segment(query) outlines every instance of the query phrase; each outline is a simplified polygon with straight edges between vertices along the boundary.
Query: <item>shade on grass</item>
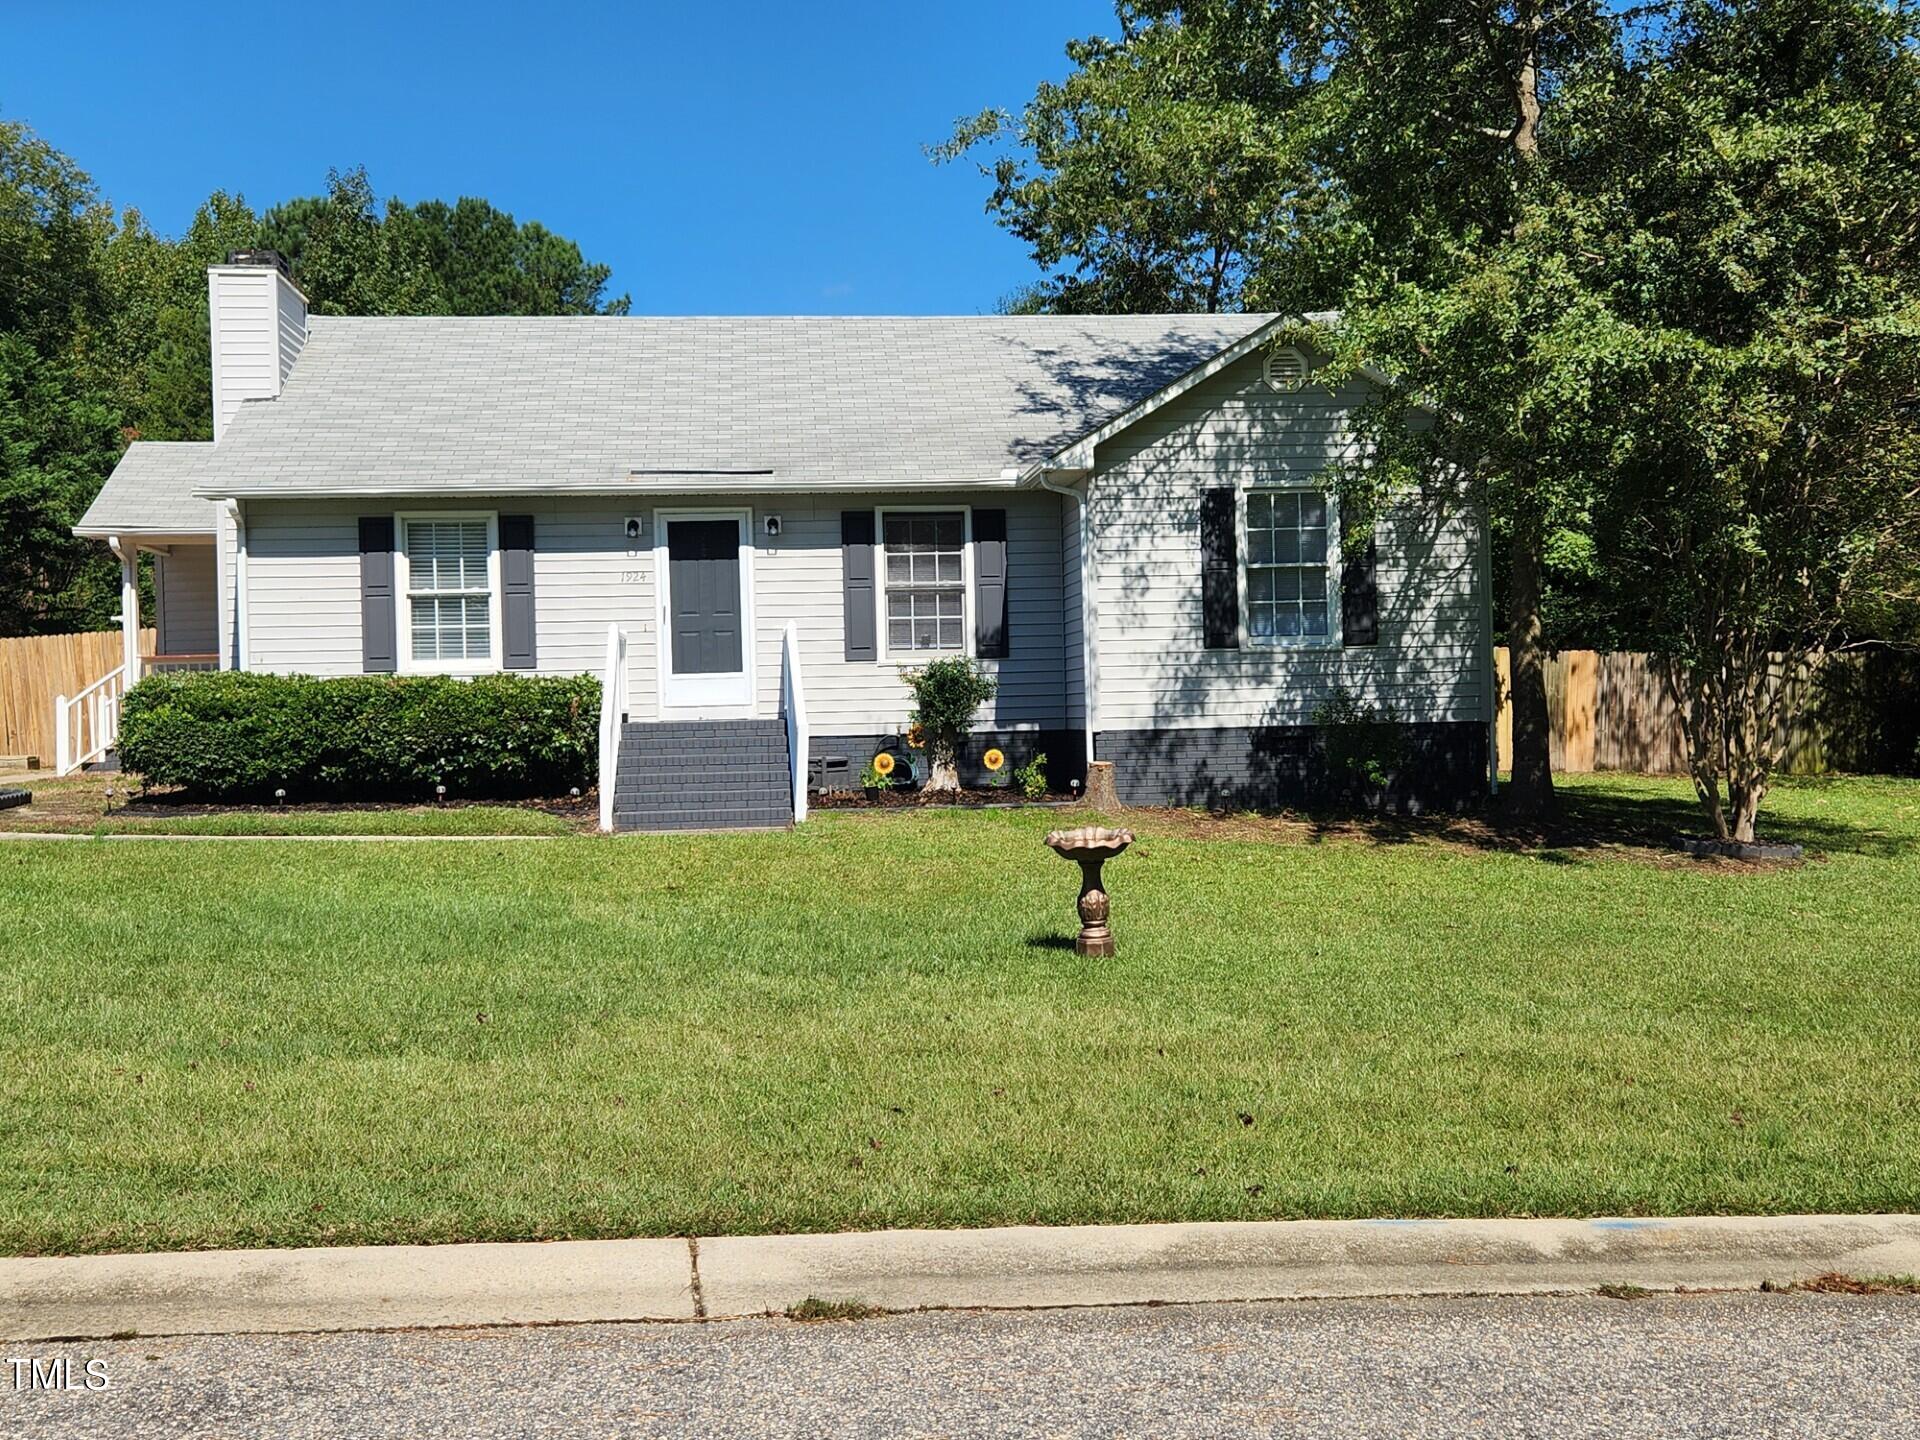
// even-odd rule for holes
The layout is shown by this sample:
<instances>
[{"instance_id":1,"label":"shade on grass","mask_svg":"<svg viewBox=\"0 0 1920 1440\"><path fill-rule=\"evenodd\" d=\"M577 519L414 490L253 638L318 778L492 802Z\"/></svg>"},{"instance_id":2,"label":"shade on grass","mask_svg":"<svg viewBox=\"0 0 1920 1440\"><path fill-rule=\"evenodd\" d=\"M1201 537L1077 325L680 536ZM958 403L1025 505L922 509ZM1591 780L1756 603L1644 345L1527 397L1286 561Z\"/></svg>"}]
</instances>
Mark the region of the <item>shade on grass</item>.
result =
<instances>
[{"instance_id":1,"label":"shade on grass","mask_svg":"<svg viewBox=\"0 0 1920 1440\"><path fill-rule=\"evenodd\" d=\"M545 844L5 845L0 867L0 1249L11 1251L1293 1216L1900 1210L1920 1204L1920 785L1843 780L1782 790L1773 827L1824 851L1812 864L1774 872L1558 851L1514 853L1432 844L1182 839L1146 820L1139 844L1109 867L1119 959L1082 961L1068 947L1077 872L1041 848L1049 813L823 814L794 834L559 839ZM1680 803L1669 782L1604 781L1582 787L1580 803L1600 810Z\"/></svg>"}]
</instances>

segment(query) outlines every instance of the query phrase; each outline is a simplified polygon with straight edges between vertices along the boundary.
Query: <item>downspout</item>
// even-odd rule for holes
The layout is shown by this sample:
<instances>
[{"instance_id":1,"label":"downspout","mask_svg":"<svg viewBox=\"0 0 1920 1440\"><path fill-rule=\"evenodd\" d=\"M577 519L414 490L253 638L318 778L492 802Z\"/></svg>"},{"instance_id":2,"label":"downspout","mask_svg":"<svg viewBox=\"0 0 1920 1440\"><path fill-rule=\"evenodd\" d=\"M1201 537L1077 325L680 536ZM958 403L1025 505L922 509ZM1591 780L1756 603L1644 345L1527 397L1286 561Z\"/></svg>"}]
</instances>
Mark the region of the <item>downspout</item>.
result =
<instances>
[{"instance_id":1,"label":"downspout","mask_svg":"<svg viewBox=\"0 0 1920 1440\"><path fill-rule=\"evenodd\" d=\"M1092 601L1092 540L1088 518L1087 497L1081 490L1053 482L1043 469L1034 473L1041 488L1073 501L1080 530L1080 588L1081 600L1084 752L1089 767L1095 758L1095 719L1096 681L1094 663L1096 635ZM1083 479L1081 486L1089 486L1089 481Z\"/></svg>"},{"instance_id":2,"label":"downspout","mask_svg":"<svg viewBox=\"0 0 1920 1440\"><path fill-rule=\"evenodd\" d=\"M239 499L229 498L223 502L227 513L234 523L236 552L234 625L235 668L244 672L249 668L248 617L248 552L246 528L242 507Z\"/></svg>"},{"instance_id":3,"label":"downspout","mask_svg":"<svg viewBox=\"0 0 1920 1440\"><path fill-rule=\"evenodd\" d=\"M1478 581L1481 594L1483 699L1487 730L1489 795L1497 797L1499 793L1499 718L1501 707L1498 694L1498 670L1495 653L1496 641L1492 578L1491 528L1487 509L1479 506L1478 563Z\"/></svg>"}]
</instances>

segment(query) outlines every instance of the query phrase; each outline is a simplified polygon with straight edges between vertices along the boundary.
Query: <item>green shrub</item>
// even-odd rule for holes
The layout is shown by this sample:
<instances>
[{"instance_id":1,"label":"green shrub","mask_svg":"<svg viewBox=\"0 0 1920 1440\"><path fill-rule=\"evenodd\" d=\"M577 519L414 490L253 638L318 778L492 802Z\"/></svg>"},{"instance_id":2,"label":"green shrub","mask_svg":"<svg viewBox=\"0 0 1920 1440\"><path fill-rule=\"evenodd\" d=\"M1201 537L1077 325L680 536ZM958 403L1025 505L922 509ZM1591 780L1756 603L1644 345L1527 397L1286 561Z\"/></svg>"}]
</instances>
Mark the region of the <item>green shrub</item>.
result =
<instances>
[{"instance_id":1,"label":"green shrub","mask_svg":"<svg viewBox=\"0 0 1920 1440\"><path fill-rule=\"evenodd\" d=\"M928 754L929 771L925 789L932 791L959 789L956 755L978 709L996 694L997 681L965 657L937 659L902 674L902 680L913 692L916 707L909 718L909 729L919 731Z\"/></svg>"},{"instance_id":2,"label":"green shrub","mask_svg":"<svg viewBox=\"0 0 1920 1440\"><path fill-rule=\"evenodd\" d=\"M1036 801L1043 799L1047 792L1047 782L1045 770L1047 758L1044 752L1035 754L1029 762L1014 772L1014 778L1026 799Z\"/></svg>"},{"instance_id":3,"label":"green shrub","mask_svg":"<svg viewBox=\"0 0 1920 1440\"><path fill-rule=\"evenodd\" d=\"M1336 686L1327 700L1315 709L1312 722L1321 729L1326 759L1334 773L1375 792L1389 788L1411 758L1411 737L1392 706L1384 703L1377 708L1363 703L1345 686Z\"/></svg>"},{"instance_id":4,"label":"green shrub","mask_svg":"<svg viewBox=\"0 0 1920 1440\"><path fill-rule=\"evenodd\" d=\"M178 786L213 799L267 799L280 787L294 800L427 797L441 783L456 798L494 798L557 793L591 784L596 770L600 683L596 678L489 675L467 679L439 676L357 676L332 678L222 672L158 674L139 683L125 697L118 748L124 767L152 784Z\"/></svg>"}]
</instances>

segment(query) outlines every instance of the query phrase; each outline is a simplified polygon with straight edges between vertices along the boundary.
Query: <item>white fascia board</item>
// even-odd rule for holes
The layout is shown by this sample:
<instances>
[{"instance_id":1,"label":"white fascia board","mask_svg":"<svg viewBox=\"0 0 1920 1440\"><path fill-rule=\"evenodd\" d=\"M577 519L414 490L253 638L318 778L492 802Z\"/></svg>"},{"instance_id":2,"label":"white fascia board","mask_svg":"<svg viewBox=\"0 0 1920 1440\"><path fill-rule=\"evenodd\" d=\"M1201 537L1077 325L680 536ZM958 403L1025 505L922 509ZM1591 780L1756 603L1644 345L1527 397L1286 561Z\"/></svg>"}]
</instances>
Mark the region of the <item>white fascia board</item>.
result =
<instances>
[{"instance_id":1,"label":"white fascia board","mask_svg":"<svg viewBox=\"0 0 1920 1440\"><path fill-rule=\"evenodd\" d=\"M1035 486L1042 474L1070 471L1091 472L1097 445L1129 428L1255 351L1276 329L1299 322L1293 317L1276 316L1159 390L1025 471L1021 483Z\"/></svg>"},{"instance_id":2,"label":"white fascia board","mask_svg":"<svg viewBox=\"0 0 1920 1440\"><path fill-rule=\"evenodd\" d=\"M465 485L457 487L394 486L371 490L318 487L284 488L229 488L192 492L197 498L269 500L457 500L487 497L594 498L641 494L855 494L882 495L923 491L933 493L978 490L1008 490L1020 488L1021 482L1002 473L991 478L915 480L860 484L825 484L789 480L689 475L670 478L659 477L589 486Z\"/></svg>"},{"instance_id":3,"label":"white fascia board","mask_svg":"<svg viewBox=\"0 0 1920 1440\"><path fill-rule=\"evenodd\" d=\"M191 529L175 528L157 528L132 525L96 525L84 527L75 526L71 532L78 537L103 540L115 536L143 542L148 539L171 541L194 540L212 541L217 534L213 527Z\"/></svg>"},{"instance_id":4,"label":"white fascia board","mask_svg":"<svg viewBox=\"0 0 1920 1440\"><path fill-rule=\"evenodd\" d=\"M1072 482L1094 472L1096 446L1119 434L1256 351L1280 328L1294 325L1331 323L1336 317L1329 313L1304 316L1276 316L1142 401L1022 473L1021 484L1029 488L1038 484L1043 475ZM1359 367L1358 375L1384 387L1391 383L1383 373L1371 367ZM1436 413L1430 407L1416 403L1414 408L1428 414Z\"/></svg>"}]
</instances>

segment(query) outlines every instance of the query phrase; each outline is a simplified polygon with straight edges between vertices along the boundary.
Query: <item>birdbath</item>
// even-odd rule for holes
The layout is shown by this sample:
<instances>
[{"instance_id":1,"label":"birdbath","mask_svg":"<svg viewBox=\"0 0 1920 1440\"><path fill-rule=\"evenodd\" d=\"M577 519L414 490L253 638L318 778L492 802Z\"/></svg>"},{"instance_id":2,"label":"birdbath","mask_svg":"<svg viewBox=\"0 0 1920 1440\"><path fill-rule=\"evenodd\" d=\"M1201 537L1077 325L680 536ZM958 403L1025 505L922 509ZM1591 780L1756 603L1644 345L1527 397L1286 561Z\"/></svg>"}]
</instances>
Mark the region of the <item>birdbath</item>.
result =
<instances>
[{"instance_id":1,"label":"birdbath","mask_svg":"<svg viewBox=\"0 0 1920 1440\"><path fill-rule=\"evenodd\" d=\"M1048 833L1044 842L1064 858L1079 864L1082 872L1082 886L1078 901L1078 912L1083 925L1074 945L1077 954L1092 957L1112 957L1117 950L1108 922L1110 904L1102 881L1102 867L1106 861L1119 855L1132 843L1134 836L1130 831L1090 826Z\"/></svg>"}]
</instances>

